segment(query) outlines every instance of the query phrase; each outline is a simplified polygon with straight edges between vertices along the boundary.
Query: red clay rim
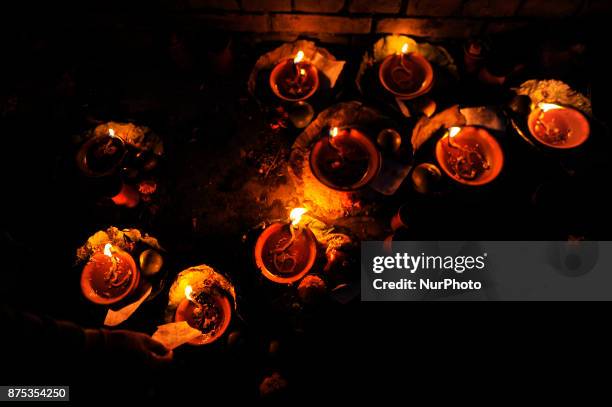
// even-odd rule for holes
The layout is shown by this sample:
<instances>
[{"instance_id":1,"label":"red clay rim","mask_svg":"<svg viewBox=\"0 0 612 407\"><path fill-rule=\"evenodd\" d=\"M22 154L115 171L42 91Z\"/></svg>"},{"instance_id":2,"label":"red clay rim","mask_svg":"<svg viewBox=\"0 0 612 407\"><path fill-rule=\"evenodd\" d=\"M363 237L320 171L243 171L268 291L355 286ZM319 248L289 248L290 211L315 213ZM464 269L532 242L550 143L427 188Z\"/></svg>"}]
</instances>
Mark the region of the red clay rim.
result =
<instances>
[{"instance_id":1,"label":"red clay rim","mask_svg":"<svg viewBox=\"0 0 612 407\"><path fill-rule=\"evenodd\" d=\"M471 186L481 186L489 183L495 180L499 175L503 169L505 160L502 148L496 139L486 130L482 128L470 126L462 127L463 130L467 129L472 131L476 131L480 139L481 144L489 144L493 157L491 160L491 153L486 156L493 164L488 176L480 178L476 180L465 180L455 176L448 166L442 145L447 140L448 134L438 140L435 151L436 158L441 169L454 181L461 184ZM461 137L460 133L457 137Z\"/></svg>"},{"instance_id":2,"label":"red clay rim","mask_svg":"<svg viewBox=\"0 0 612 407\"><path fill-rule=\"evenodd\" d=\"M538 106L529 114L527 122L530 133L537 142L547 147L560 150L564 150L576 148L585 143L590 138L590 124L587 117L575 108L566 106L562 106L562 107L578 117L579 115L584 125L583 132L574 143L567 143L562 145L550 143L538 137L534 130L535 119L541 110Z\"/></svg>"},{"instance_id":3,"label":"red clay rim","mask_svg":"<svg viewBox=\"0 0 612 407\"><path fill-rule=\"evenodd\" d=\"M213 337L208 337L204 334L195 338L188 342L190 345L199 346L213 343L223 336L230 324L232 317L232 309L230 301L226 296L220 294L213 297L222 310L224 318L223 323L217 333ZM177 308L175 315L175 322L185 321L188 322L179 310L185 301L187 302L189 307L190 300L183 299Z\"/></svg>"},{"instance_id":4,"label":"red clay rim","mask_svg":"<svg viewBox=\"0 0 612 407\"><path fill-rule=\"evenodd\" d=\"M404 94L394 90L385 82L383 73L384 67L390 63L392 59L397 54L391 54L387 56L379 66L379 81L387 91L397 97L407 100L416 98L425 94L430 90L433 85L434 77L433 68L430 62L420 54L411 52L410 57L418 61L420 66L424 67L426 74L425 80L419 89L415 92Z\"/></svg>"},{"instance_id":5,"label":"red clay rim","mask_svg":"<svg viewBox=\"0 0 612 407\"><path fill-rule=\"evenodd\" d=\"M287 224L279 223L274 223L264 230L257 240L254 251L255 261L258 268L266 278L274 282L284 284L290 284L299 280L305 276L310 271L316 260L317 251L316 238L310 229L306 228L302 228L302 230L307 236L310 243L308 247L309 251L309 257L306 266L298 273L285 277L274 273L265 266L262 254L264 245L268 237L274 233L279 229L283 228Z\"/></svg>"},{"instance_id":6,"label":"red clay rim","mask_svg":"<svg viewBox=\"0 0 612 407\"><path fill-rule=\"evenodd\" d=\"M124 160L127 153L125 146L125 141L119 137L114 137L119 140L123 147L123 153L121 157L114 166L106 171L102 172L96 172L91 170L88 166L86 160L87 152L90 146L97 141L102 138L111 137L106 135L98 135L91 138L84 143L79 149L76 156L76 163L78 168L86 175L93 178L102 177L109 175L115 172Z\"/></svg>"},{"instance_id":7,"label":"red clay rim","mask_svg":"<svg viewBox=\"0 0 612 407\"><path fill-rule=\"evenodd\" d=\"M112 305L121 301L133 293L136 289L140 281L140 273L133 258L129 253L122 251L117 251L114 253L121 253L128 262L133 273L133 277L129 286L124 293L119 296L111 298L104 298L95 293L92 287L87 275L86 276L87 264L83 269L80 282L82 293L89 301L99 305Z\"/></svg>"},{"instance_id":8,"label":"red clay rim","mask_svg":"<svg viewBox=\"0 0 612 407\"><path fill-rule=\"evenodd\" d=\"M310 71L314 78L314 84L310 92L302 97L298 98L292 98L285 96L281 94L276 83L276 79L280 72L284 67L288 63L294 61L290 58L278 63L273 69L270 75L269 80L270 87L275 95L281 99L286 101L293 102L303 101L311 97L319 88L319 80L318 71L311 62L309 66Z\"/></svg>"},{"instance_id":9,"label":"red clay rim","mask_svg":"<svg viewBox=\"0 0 612 407\"><path fill-rule=\"evenodd\" d=\"M327 187L334 190L344 192L352 192L360 190L366 186L377 176L380 171L382 159L381 160L381 155L373 141L370 139L360 131L354 132L370 154L370 160L367 171L359 181L349 186L342 186L335 184L329 180L325 176L314 163L314 158L322 148L323 138L319 139L314 145L311 150L309 158L309 163L311 171L317 180Z\"/></svg>"}]
</instances>

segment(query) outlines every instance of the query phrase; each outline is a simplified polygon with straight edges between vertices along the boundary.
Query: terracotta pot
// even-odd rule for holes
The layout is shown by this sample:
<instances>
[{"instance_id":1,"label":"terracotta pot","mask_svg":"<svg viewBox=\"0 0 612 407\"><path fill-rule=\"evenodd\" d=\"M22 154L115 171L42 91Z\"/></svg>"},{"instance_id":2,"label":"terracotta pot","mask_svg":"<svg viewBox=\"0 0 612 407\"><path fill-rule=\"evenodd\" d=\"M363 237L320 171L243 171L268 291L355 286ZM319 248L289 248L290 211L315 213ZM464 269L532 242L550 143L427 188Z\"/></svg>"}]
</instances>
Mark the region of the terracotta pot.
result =
<instances>
[{"instance_id":1,"label":"terracotta pot","mask_svg":"<svg viewBox=\"0 0 612 407\"><path fill-rule=\"evenodd\" d=\"M105 276L113 266L113 260L102 252L98 252L93 255L83 269L80 282L83 295L90 301L96 304L105 305L111 305L119 302L135 292L138 286L140 279L140 273L131 255L121 250L115 250L111 253L116 262L117 275L119 280L125 279L124 283L114 287Z\"/></svg>"},{"instance_id":2,"label":"terracotta pot","mask_svg":"<svg viewBox=\"0 0 612 407\"><path fill-rule=\"evenodd\" d=\"M577 110L569 107L563 107L555 108L546 111L538 106L528 115L528 126L531 133L538 142L548 147L558 149L570 149L575 148L583 144L589 138L590 132L590 127L589 122L585 116ZM538 119L547 124L548 130L554 132L558 131L560 135L565 135L564 140L560 137L550 137L547 133L545 128L538 123Z\"/></svg>"},{"instance_id":3,"label":"terracotta pot","mask_svg":"<svg viewBox=\"0 0 612 407\"><path fill-rule=\"evenodd\" d=\"M256 265L265 277L274 282L289 284L299 280L308 273L314 264L316 259L317 251L316 238L310 229L303 227L298 228L295 232L295 238L292 245L284 251L294 259L292 260L284 260L274 255L273 251L278 248L283 246L291 237L290 225L283 223L274 223L264 230L257 240L254 251Z\"/></svg>"},{"instance_id":4,"label":"terracotta pot","mask_svg":"<svg viewBox=\"0 0 612 407\"><path fill-rule=\"evenodd\" d=\"M107 135L93 137L86 141L81 147L77 153L76 158L77 165L83 174L92 177L102 177L114 173L121 164L126 154L126 149L125 144L121 138Z\"/></svg>"},{"instance_id":5,"label":"terracotta pot","mask_svg":"<svg viewBox=\"0 0 612 407\"><path fill-rule=\"evenodd\" d=\"M319 89L319 82L318 71L314 65L306 61L302 61L295 64L292 59L287 59L278 63L271 72L269 80L270 86L274 94L282 100L294 102L305 100L311 97ZM302 83L298 86L296 82L300 76L299 71L304 71Z\"/></svg>"},{"instance_id":6,"label":"terracotta pot","mask_svg":"<svg viewBox=\"0 0 612 407\"><path fill-rule=\"evenodd\" d=\"M355 129L341 129L335 137L326 136L317 141L311 150L309 162L312 173L321 183L332 189L342 191L356 191L368 185L376 176L379 172L381 164L381 156L375 144L363 133Z\"/></svg>"},{"instance_id":7,"label":"terracotta pot","mask_svg":"<svg viewBox=\"0 0 612 407\"><path fill-rule=\"evenodd\" d=\"M206 327L199 326L195 316L195 312L198 307L203 307L199 303L204 302L204 305L210 313L214 314L216 318L221 318L221 322L215 324L215 332L211 335L202 335L191 340L188 344L197 345L203 345L212 343L223 336L229 326L232 315L232 308L229 299L225 296L213 290L202 293L195 298L195 302L185 298L180 302L175 314L175 322L185 321L193 328L206 331Z\"/></svg>"},{"instance_id":8,"label":"terracotta pot","mask_svg":"<svg viewBox=\"0 0 612 407\"><path fill-rule=\"evenodd\" d=\"M412 99L425 94L431 89L434 79L433 68L427 59L417 53L409 53L405 54L392 54L387 56L380 65L379 70L379 79L384 88L395 96L404 99Z\"/></svg>"},{"instance_id":9,"label":"terracotta pot","mask_svg":"<svg viewBox=\"0 0 612 407\"><path fill-rule=\"evenodd\" d=\"M486 184L494 180L502 170L504 162L504 156L501 147L497 141L489 132L484 129L470 126L461 128L460 132L452 139L452 144L449 144L449 135L448 133L437 142L435 151L436 157L440 167L450 178L459 183L471 186L478 186ZM478 151L488 164L489 168L483 170L476 176L472 179L467 179L458 175L449 161L449 155L453 153L454 148L451 146L456 146Z\"/></svg>"}]
</instances>

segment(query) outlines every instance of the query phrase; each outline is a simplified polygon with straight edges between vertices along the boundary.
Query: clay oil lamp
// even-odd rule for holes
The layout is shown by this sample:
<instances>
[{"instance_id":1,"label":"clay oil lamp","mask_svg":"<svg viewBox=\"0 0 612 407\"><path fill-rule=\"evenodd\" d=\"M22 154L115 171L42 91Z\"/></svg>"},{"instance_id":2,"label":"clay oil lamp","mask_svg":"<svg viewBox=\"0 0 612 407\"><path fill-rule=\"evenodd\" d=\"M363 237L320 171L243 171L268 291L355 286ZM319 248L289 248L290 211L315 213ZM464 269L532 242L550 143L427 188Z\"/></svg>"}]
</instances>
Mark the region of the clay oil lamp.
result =
<instances>
[{"instance_id":1,"label":"clay oil lamp","mask_svg":"<svg viewBox=\"0 0 612 407\"><path fill-rule=\"evenodd\" d=\"M387 56L380 65L379 70L379 78L381 83L385 89L395 96L404 99L412 99L427 93L432 87L434 78L433 69L429 61L417 52L409 52L409 43L404 43L400 51Z\"/></svg>"},{"instance_id":2,"label":"clay oil lamp","mask_svg":"<svg viewBox=\"0 0 612 407\"><path fill-rule=\"evenodd\" d=\"M300 226L301 217L307 210L303 208L296 208L291 211L289 223L276 222L264 230L257 240L254 251L256 264L264 276L273 282L289 284L299 280L310 271L315 262L317 251L316 238L309 228Z\"/></svg>"},{"instance_id":3,"label":"clay oil lamp","mask_svg":"<svg viewBox=\"0 0 612 407\"><path fill-rule=\"evenodd\" d=\"M333 189L343 191L355 191L369 184L379 172L381 164L381 156L375 144L362 132L353 128L342 128L334 127L330 129L329 136L323 137L315 143L310 154L310 167L315 177L326 186Z\"/></svg>"},{"instance_id":4,"label":"clay oil lamp","mask_svg":"<svg viewBox=\"0 0 612 407\"><path fill-rule=\"evenodd\" d=\"M83 269L81 277L81 289L85 297L90 301L97 304L106 305L111 305L117 303L136 291L140 278L140 273L131 255L128 253L115 247L111 244L107 242L102 252L97 252L93 254Z\"/></svg>"},{"instance_id":5,"label":"clay oil lamp","mask_svg":"<svg viewBox=\"0 0 612 407\"><path fill-rule=\"evenodd\" d=\"M482 128L468 126L466 127L451 127L447 133L437 142L435 152L438 163L444 172L452 179L462 184L472 186L478 186L486 184L494 180L500 174L504 161L503 153L499 144L489 132Z\"/></svg>"},{"instance_id":6,"label":"clay oil lamp","mask_svg":"<svg viewBox=\"0 0 612 407\"><path fill-rule=\"evenodd\" d=\"M531 133L536 140L546 146L557 149L569 149L577 147L581 145L588 139L590 132L590 127L589 122L585 116L577 110L572 108L549 103L539 103L531 112L528 118L528 126Z\"/></svg>"},{"instance_id":7,"label":"clay oil lamp","mask_svg":"<svg viewBox=\"0 0 612 407\"><path fill-rule=\"evenodd\" d=\"M275 95L281 99L287 101L295 102L305 100L312 96L318 90L319 84L318 69L311 63L304 60L304 52L300 50L295 57L286 59L278 63L273 69L270 75L270 86Z\"/></svg>"},{"instance_id":8,"label":"clay oil lamp","mask_svg":"<svg viewBox=\"0 0 612 407\"><path fill-rule=\"evenodd\" d=\"M175 313L175 322L185 321L193 328L200 330L203 334L187 342L193 345L203 345L212 343L221 337L226 331L230 324L232 313L232 306L227 296L222 294L220 290L210 287L204 289L194 296L192 285L187 285L185 289L185 297L179 304Z\"/></svg>"},{"instance_id":9,"label":"clay oil lamp","mask_svg":"<svg viewBox=\"0 0 612 407\"><path fill-rule=\"evenodd\" d=\"M115 172L122 162L126 154L126 147L122 138L115 135L114 129L109 128L107 134L96 136L91 138L82 145L77 154L76 158L79 169L86 175L92 177L101 177Z\"/></svg>"}]
</instances>

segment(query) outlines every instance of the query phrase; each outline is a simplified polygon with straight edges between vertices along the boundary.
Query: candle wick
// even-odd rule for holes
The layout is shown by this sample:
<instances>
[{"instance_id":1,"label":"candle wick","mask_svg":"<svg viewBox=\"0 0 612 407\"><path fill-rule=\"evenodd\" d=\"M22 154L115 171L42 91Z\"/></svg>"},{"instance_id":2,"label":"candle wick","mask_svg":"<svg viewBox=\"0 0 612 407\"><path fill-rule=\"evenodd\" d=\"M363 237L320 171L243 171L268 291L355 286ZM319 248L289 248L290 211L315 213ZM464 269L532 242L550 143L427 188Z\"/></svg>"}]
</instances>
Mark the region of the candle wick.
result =
<instances>
[{"instance_id":1,"label":"candle wick","mask_svg":"<svg viewBox=\"0 0 612 407\"><path fill-rule=\"evenodd\" d=\"M277 270L289 273L293 272L297 264L295 256L290 253L288 253L288 249L293 245L296 238L296 231L301 227L298 225L293 225L291 222L289 225L291 236L289 240L280 247L276 248L270 251L273 255L273 261L275 266Z\"/></svg>"}]
</instances>

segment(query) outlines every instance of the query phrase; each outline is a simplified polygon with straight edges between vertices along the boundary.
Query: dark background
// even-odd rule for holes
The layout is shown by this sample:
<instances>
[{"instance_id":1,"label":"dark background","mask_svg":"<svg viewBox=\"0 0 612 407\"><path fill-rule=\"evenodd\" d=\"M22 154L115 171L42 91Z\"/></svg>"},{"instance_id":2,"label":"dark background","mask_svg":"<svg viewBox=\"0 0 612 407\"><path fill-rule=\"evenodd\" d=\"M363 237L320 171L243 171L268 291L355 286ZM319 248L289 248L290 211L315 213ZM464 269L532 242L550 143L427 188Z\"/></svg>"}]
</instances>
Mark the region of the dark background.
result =
<instances>
[{"instance_id":1,"label":"dark background","mask_svg":"<svg viewBox=\"0 0 612 407\"><path fill-rule=\"evenodd\" d=\"M78 284L79 271L73 267L75 250L90 234L111 224L139 227L158 237L172 255L169 261L174 272L192 264L207 263L233 276L242 295L244 344L237 348L178 349L172 368L159 372L141 372L121 384L63 365L41 377L33 366L19 384L71 384L74 399L90 400L92 390L113 401L118 397L176 399L178 394L191 400L256 398L260 378L279 370L290 382L292 399L302 400L332 395L341 400L368 396L410 398L423 395L435 400L461 381L465 386L456 391L479 397L482 389L503 388L504 397L552 378L558 388L571 391L578 382L593 375L592 361L603 367L610 354L606 304L411 303L365 304L356 301L344 306L330 302L303 314L304 333L295 334L295 322L261 297L261 283L255 275L249 245L242 244L242 236L252 225L230 225L226 228L191 230L192 211L205 212L184 184L203 183L206 176L222 166L224 153L231 157L237 143L256 143L245 131L254 129L243 118L250 115L266 120L247 96L245 81L257 56L278 44L252 42L247 36L208 30L206 26L185 30L159 15L124 9L108 26L79 9L37 9L37 13L24 10L6 12L6 24L0 28L1 175L3 192L1 289L4 302L14 307L77 322L85 326L100 326L100 312L81 300ZM71 136L87 130L98 120L129 120L149 126L163 135L168 157L163 169L168 188L158 214L102 210L74 174ZM609 203L607 165L597 166L581 184L582 196L570 191L568 199L587 210L567 227L555 220L538 225L508 211L499 218L499 228L488 223L469 231L478 239L534 239L574 232L592 238L609 240ZM594 18L580 22L562 22L515 33L517 44L524 44L538 32L546 40L562 45L580 39L589 51L579 69L558 75L584 89L591 89L595 115L603 122L609 121L608 45L603 30L607 21ZM131 327L150 333L161 319L165 299L160 298ZM348 62L348 78L355 70L364 49L332 44L329 49ZM231 38L233 58L230 71L219 72L212 63ZM267 345L271 339L281 339L281 352L270 356ZM508 48L504 49L529 59L536 48ZM456 230L439 229L438 240L455 237ZM16 384L11 372L2 371L2 383ZM514 370L509 384L494 372ZM460 41L447 43L451 50L460 50ZM502 202L506 197L500 192L491 199ZM54 347L40 337L41 347ZM517 226L507 219L524 219ZM290 145L293 134L282 135ZM29 374L38 381L26 383Z\"/></svg>"}]
</instances>

